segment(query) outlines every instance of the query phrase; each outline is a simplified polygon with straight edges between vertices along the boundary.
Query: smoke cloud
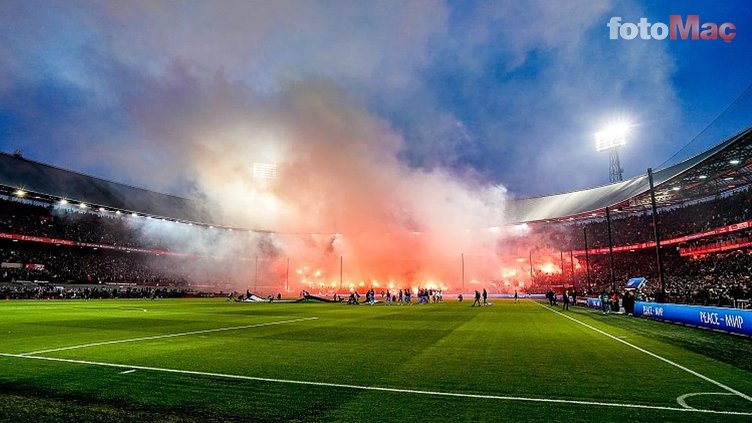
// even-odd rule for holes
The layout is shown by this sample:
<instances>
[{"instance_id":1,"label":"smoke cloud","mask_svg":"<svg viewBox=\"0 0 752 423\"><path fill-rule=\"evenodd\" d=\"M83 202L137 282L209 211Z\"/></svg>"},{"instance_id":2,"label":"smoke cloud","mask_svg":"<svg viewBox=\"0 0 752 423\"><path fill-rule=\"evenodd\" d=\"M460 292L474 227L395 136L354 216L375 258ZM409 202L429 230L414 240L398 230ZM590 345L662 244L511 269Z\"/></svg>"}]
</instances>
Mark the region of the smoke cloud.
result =
<instances>
[{"instance_id":1,"label":"smoke cloud","mask_svg":"<svg viewBox=\"0 0 752 423\"><path fill-rule=\"evenodd\" d=\"M243 268L237 284L256 285L256 259L261 260L261 286L278 288L288 279L287 258L291 259L290 287L333 289L369 286L408 288L421 286L456 287L461 283L461 255L485 257L475 270L478 278L500 277L497 257L498 243L505 234L501 227L506 192L503 186L484 184L449 169L437 168L430 170L411 167L399 158L405 147L404 139L384 120L371 114L367 108L335 85L322 81L295 82L270 94L255 91L217 76L208 84L190 76L184 69L176 69L180 76L169 76L142 95L132 97L127 104L146 140L156 140L145 149L168 152L152 176L171 179L179 169L214 219L235 228L191 228L188 232L172 231L177 222L142 227L147 236L168 239L174 250L252 261ZM272 165L276 171L275 177L254 173L254 164Z\"/></svg>"}]
</instances>

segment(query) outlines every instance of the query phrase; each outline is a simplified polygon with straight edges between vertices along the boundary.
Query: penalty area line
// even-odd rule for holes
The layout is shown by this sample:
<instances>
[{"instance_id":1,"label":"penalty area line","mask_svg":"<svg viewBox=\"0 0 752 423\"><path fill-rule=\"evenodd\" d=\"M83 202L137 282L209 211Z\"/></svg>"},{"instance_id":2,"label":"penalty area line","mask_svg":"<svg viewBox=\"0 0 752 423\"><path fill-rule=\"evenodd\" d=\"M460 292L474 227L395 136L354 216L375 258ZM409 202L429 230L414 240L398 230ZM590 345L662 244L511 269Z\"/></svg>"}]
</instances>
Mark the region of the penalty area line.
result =
<instances>
[{"instance_id":1,"label":"penalty area line","mask_svg":"<svg viewBox=\"0 0 752 423\"><path fill-rule=\"evenodd\" d=\"M637 404L543 398L493 395L435 391L346 384L269 378L208 372L163 368L81 360L14 354L0 353L0 357L57 362L122 369L151 371L156 372L207 377L274 383L325 387L358 390L446 397L481 399L542 403L550 403L591 406L638 409L727 415L752 416L752 412L742 412L687 408Z\"/></svg>"},{"instance_id":2,"label":"penalty area line","mask_svg":"<svg viewBox=\"0 0 752 423\"><path fill-rule=\"evenodd\" d=\"M317 320L319 317L303 318L246 325L200 330L185 332L169 334L149 336L116 340L97 342L42 350L19 354L22 356L31 356L41 354L63 351L115 344L135 342L160 339L187 336L218 332L238 330L268 326L301 322L313 320Z\"/></svg>"},{"instance_id":3,"label":"penalty area line","mask_svg":"<svg viewBox=\"0 0 752 423\"><path fill-rule=\"evenodd\" d=\"M588 328L603 335L632 348L655 358L713 384L725 390L742 398L752 402L752 397L706 376L677 363L654 353L631 343L586 323L558 311L549 308L535 300L535 304L547 310Z\"/></svg>"}]
</instances>

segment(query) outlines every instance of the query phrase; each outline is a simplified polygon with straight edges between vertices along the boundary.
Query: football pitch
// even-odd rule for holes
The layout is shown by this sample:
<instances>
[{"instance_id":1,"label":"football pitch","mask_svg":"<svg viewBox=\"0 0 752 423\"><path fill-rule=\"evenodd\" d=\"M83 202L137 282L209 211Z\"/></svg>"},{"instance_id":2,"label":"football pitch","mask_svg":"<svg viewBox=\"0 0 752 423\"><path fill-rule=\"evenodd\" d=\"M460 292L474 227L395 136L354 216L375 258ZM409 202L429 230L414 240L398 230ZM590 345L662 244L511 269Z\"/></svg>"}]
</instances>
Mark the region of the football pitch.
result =
<instances>
[{"instance_id":1,"label":"football pitch","mask_svg":"<svg viewBox=\"0 0 752 423\"><path fill-rule=\"evenodd\" d=\"M670 324L598 313L580 308L567 312L532 300L498 300L490 307L470 307L471 302L401 306L380 304L355 306L327 303L237 303L216 299L183 299L177 300L3 301L0 308L0 420L9 421L443 421L752 421L752 339Z\"/></svg>"}]
</instances>

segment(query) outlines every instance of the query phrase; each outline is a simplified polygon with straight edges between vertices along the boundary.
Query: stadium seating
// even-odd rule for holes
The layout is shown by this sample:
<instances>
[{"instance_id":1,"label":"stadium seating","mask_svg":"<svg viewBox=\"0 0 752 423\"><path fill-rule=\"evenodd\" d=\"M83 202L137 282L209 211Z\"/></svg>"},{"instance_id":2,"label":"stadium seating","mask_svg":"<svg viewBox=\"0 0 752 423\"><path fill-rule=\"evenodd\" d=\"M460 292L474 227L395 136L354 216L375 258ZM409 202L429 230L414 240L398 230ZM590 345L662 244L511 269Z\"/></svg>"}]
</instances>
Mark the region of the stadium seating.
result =
<instances>
[{"instance_id":1,"label":"stadium seating","mask_svg":"<svg viewBox=\"0 0 752 423\"><path fill-rule=\"evenodd\" d=\"M3 239L0 243L0 258L4 266L0 271L0 282L41 280L53 284L127 284L139 287L169 287L174 289L203 284L213 284L227 276L220 273L209 276L186 271L184 264L198 259L190 257L136 253L115 249L84 248L77 244L59 245ZM172 248L168 241L133 230L126 217L9 197L0 197L0 233L156 251L168 251ZM667 292L670 300L674 302L720 305L731 305L735 299L749 299L752 295L752 256L745 249L706 255L680 255L677 246L663 247ZM663 239L696 233L721 226L749 220L752 195L746 190L732 195L662 211L659 216ZM529 236L506 241L527 248L533 243L538 248L557 252L584 249L583 228L588 232L589 249L608 246L606 223L602 221L565 221L558 223L532 225ZM578 257L579 266L573 277L566 265L563 273L535 272L532 284L527 285L527 292L544 292L551 288L574 287L580 295L612 290L609 257L603 253L589 255L590 271L589 285L582 256ZM654 248L615 253L614 272L617 288L629 277L644 276L649 279L644 291L646 296L655 296L658 290ZM615 245L630 245L653 240L652 218L649 214L615 215L612 224L612 235ZM733 245L740 240L752 239L752 230L747 229L710 237L704 237L681 244L681 248L695 248L707 245ZM35 290L22 292L17 295L34 296ZM214 263L219 259L202 257ZM138 289L133 288L140 296L145 294Z\"/></svg>"}]
</instances>

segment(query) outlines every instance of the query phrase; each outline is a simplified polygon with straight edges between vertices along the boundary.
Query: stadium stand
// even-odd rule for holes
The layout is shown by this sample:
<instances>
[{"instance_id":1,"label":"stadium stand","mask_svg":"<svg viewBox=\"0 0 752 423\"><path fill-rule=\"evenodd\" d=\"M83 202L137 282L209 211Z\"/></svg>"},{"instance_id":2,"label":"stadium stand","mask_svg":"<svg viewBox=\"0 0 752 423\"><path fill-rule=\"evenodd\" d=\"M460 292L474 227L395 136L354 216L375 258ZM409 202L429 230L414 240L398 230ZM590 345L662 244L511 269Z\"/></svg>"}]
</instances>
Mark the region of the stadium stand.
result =
<instances>
[{"instance_id":1,"label":"stadium stand","mask_svg":"<svg viewBox=\"0 0 752 423\"><path fill-rule=\"evenodd\" d=\"M0 154L0 254L3 266L0 283L26 283L40 280L42 292L47 284L85 284L103 286L100 295L112 284L126 284L141 294L160 287L181 289L202 284L211 284L226 276L186 272L185 262L211 261L215 268L232 268L217 257L199 257L177 250L170 239L136 230L130 215L134 212L145 219L155 218L206 226L214 224L202 211L197 202L98 179L6 154ZM655 187L668 299L675 302L729 305L736 299L749 299L752 293L749 276L752 265L749 249L752 245L752 196L748 188L752 180L752 128L688 160L655 172ZM658 289L648 177L644 175L623 182L571 193L511 201L505 211L506 223L528 222L529 234L505 242L508 247L543 254L571 257L572 272L563 262L558 272L534 271L527 292L570 289L582 294L618 289L612 280L606 207L610 213L612 246L614 253L614 280L622 282L633 276L646 276L645 297L655 296ZM16 288L22 297L39 291Z\"/></svg>"}]
</instances>

